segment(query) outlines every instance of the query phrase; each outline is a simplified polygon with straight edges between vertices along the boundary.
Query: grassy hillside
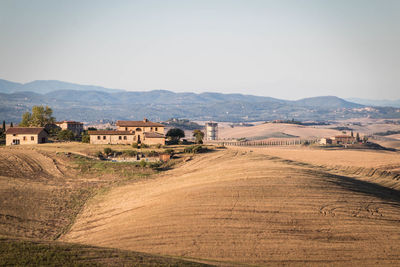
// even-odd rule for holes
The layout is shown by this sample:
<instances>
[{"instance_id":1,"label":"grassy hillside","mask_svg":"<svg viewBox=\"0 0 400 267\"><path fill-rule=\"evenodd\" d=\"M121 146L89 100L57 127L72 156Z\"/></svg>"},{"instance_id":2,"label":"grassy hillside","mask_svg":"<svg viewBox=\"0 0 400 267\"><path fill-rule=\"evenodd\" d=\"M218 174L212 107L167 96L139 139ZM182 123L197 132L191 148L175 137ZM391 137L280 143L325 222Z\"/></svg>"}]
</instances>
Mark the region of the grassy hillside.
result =
<instances>
[{"instance_id":1,"label":"grassy hillside","mask_svg":"<svg viewBox=\"0 0 400 267\"><path fill-rule=\"evenodd\" d=\"M194 266L212 266L169 257L165 257L130 251L126 251L115 249L81 245L58 242L23 240L4 238L0 238L0 266Z\"/></svg>"}]
</instances>

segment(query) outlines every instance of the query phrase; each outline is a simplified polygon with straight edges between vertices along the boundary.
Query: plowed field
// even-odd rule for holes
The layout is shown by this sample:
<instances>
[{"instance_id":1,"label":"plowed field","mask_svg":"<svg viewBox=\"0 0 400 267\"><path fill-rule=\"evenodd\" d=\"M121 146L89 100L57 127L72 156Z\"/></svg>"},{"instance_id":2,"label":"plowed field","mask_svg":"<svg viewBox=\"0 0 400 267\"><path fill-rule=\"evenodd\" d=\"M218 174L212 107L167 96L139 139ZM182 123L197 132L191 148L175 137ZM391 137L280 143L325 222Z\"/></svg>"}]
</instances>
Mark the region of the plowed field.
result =
<instances>
[{"instance_id":1,"label":"plowed field","mask_svg":"<svg viewBox=\"0 0 400 267\"><path fill-rule=\"evenodd\" d=\"M209 259L237 264L296 264L374 265L379 264L400 265L400 194L398 190L399 181L392 174L362 171L367 168L384 168L385 163L397 167L400 162L399 154L395 152L374 152L356 151L351 153L325 154L330 151L318 151L302 155L302 150L295 152L270 152L266 150L228 149L197 156L180 167L149 180L116 188L88 203L69 232L62 237L63 241L118 248L159 254ZM374 165L375 160L380 160L378 166ZM332 163L330 159L338 160Z\"/></svg>"}]
</instances>

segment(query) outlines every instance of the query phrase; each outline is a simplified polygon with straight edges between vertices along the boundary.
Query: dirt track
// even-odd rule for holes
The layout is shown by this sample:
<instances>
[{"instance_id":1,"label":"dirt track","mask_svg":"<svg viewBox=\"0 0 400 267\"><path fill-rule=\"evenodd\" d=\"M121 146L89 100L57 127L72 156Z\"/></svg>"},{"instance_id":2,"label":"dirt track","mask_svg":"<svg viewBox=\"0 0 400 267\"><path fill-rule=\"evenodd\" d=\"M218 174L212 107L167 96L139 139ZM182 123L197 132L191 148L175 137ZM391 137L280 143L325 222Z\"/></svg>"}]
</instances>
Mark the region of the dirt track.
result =
<instances>
[{"instance_id":1,"label":"dirt track","mask_svg":"<svg viewBox=\"0 0 400 267\"><path fill-rule=\"evenodd\" d=\"M344 172L329 172L322 167L295 161L290 162L261 152L230 149L199 156L180 167L154 179L114 189L108 194L100 196L89 203L69 233L61 239L68 241L168 255L218 260L236 263L265 264L358 264L368 265L383 264L400 265L400 195L395 182L391 181L392 188L382 186L388 178L371 178L375 183L369 182L370 177L354 178Z\"/></svg>"}]
</instances>

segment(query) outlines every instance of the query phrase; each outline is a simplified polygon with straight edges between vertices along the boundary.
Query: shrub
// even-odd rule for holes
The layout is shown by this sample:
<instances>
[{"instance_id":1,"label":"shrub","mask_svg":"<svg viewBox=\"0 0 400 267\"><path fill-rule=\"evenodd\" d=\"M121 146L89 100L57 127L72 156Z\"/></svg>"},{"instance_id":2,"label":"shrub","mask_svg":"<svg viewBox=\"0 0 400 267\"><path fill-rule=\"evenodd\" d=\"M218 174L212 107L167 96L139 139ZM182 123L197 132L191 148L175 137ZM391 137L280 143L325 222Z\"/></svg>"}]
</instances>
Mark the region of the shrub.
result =
<instances>
[{"instance_id":1,"label":"shrub","mask_svg":"<svg viewBox=\"0 0 400 267\"><path fill-rule=\"evenodd\" d=\"M174 153L174 150L172 149L166 149L165 148L164 153L171 155L175 154Z\"/></svg>"},{"instance_id":2,"label":"shrub","mask_svg":"<svg viewBox=\"0 0 400 267\"><path fill-rule=\"evenodd\" d=\"M58 131L57 138L58 140L69 141L73 141L75 138L74 133L72 131L68 130L63 130L59 132Z\"/></svg>"},{"instance_id":3,"label":"shrub","mask_svg":"<svg viewBox=\"0 0 400 267\"><path fill-rule=\"evenodd\" d=\"M90 136L87 134L83 134L82 137L82 143L90 143Z\"/></svg>"},{"instance_id":4,"label":"shrub","mask_svg":"<svg viewBox=\"0 0 400 267\"><path fill-rule=\"evenodd\" d=\"M100 151L99 151L95 153L95 156L99 158L100 159L104 158L103 157L103 153Z\"/></svg>"},{"instance_id":5,"label":"shrub","mask_svg":"<svg viewBox=\"0 0 400 267\"><path fill-rule=\"evenodd\" d=\"M148 158L149 157L154 157L159 155L159 153L153 150L147 153Z\"/></svg>"},{"instance_id":6,"label":"shrub","mask_svg":"<svg viewBox=\"0 0 400 267\"><path fill-rule=\"evenodd\" d=\"M134 148L138 148L138 143L133 143L132 146Z\"/></svg>"},{"instance_id":7,"label":"shrub","mask_svg":"<svg viewBox=\"0 0 400 267\"><path fill-rule=\"evenodd\" d=\"M166 143L168 145L176 145L180 142L177 140L173 139L171 140L167 140Z\"/></svg>"},{"instance_id":8,"label":"shrub","mask_svg":"<svg viewBox=\"0 0 400 267\"><path fill-rule=\"evenodd\" d=\"M139 163L140 167L145 168L147 164L147 162L146 161L142 159Z\"/></svg>"},{"instance_id":9,"label":"shrub","mask_svg":"<svg viewBox=\"0 0 400 267\"><path fill-rule=\"evenodd\" d=\"M195 154L198 153L203 153L208 151L208 148L206 147L201 146L203 145L196 145L194 146L187 147L184 149L184 153L191 153Z\"/></svg>"},{"instance_id":10,"label":"shrub","mask_svg":"<svg viewBox=\"0 0 400 267\"><path fill-rule=\"evenodd\" d=\"M159 168L162 164L162 162L158 162L160 161L156 162L150 162L146 164L150 167L150 168L155 169Z\"/></svg>"},{"instance_id":11,"label":"shrub","mask_svg":"<svg viewBox=\"0 0 400 267\"><path fill-rule=\"evenodd\" d=\"M122 151L122 154L129 157L133 157L137 155L137 151L131 150L126 150Z\"/></svg>"},{"instance_id":12,"label":"shrub","mask_svg":"<svg viewBox=\"0 0 400 267\"><path fill-rule=\"evenodd\" d=\"M146 144L142 143L140 146L140 148L148 148L150 147Z\"/></svg>"},{"instance_id":13,"label":"shrub","mask_svg":"<svg viewBox=\"0 0 400 267\"><path fill-rule=\"evenodd\" d=\"M110 148L104 148L104 154L109 155L111 155L114 151Z\"/></svg>"}]
</instances>

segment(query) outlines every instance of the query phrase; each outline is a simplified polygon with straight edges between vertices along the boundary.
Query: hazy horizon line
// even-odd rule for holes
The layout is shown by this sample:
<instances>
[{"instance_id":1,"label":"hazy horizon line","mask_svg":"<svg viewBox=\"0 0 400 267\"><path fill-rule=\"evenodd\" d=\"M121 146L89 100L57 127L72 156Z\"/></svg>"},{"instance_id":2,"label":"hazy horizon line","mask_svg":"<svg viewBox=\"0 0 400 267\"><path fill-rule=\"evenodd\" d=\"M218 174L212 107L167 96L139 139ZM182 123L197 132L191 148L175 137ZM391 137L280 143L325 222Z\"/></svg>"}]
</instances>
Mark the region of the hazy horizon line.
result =
<instances>
[{"instance_id":1,"label":"hazy horizon line","mask_svg":"<svg viewBox=\"0 0 400 267\"><path fill-rule=\"evenodd\" d=\"M395 101L400 100L400 98L392 99L381 99L361 98L356 96L348 97L343 97L336 95L332 95L328 94L326 95L319 95L307 96L299 98L284 98L276 97L268 95L263 95L247 93L239 92L229 92L231 93L216 91L195 91L195 89L191 89L194 91L181 91L174 89L159 88L149 89L141 89L137 90L120 88L108 87L102 85L86 83L65 81L66 80L48 79L40 79L28 81L12 81L4 78L0 78L0 79L8 82L17 83L23 85L31 83L37 81L53 81L72 84L83 86L87 86L100 87L105 89L114 90L119 90L129 92L140 92L163 91L169 91L175 93L190 93L197 94L214 93L226 95L240 95L262 97L268 97L277 99L282 100L295 101L309 98L320 97L336 97L340 98L344 100L351 99L358 99L380 101ZM73 89L67 89L70 90L75 90ZM80 91L79 89L75 91Z\"/></svg>"}]
</instances>

